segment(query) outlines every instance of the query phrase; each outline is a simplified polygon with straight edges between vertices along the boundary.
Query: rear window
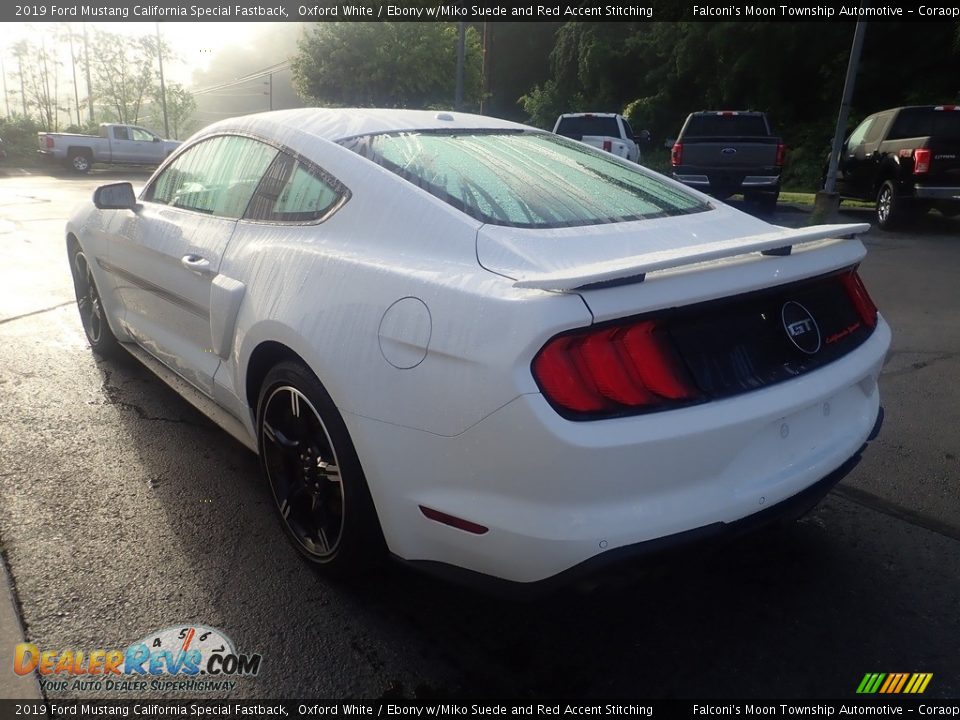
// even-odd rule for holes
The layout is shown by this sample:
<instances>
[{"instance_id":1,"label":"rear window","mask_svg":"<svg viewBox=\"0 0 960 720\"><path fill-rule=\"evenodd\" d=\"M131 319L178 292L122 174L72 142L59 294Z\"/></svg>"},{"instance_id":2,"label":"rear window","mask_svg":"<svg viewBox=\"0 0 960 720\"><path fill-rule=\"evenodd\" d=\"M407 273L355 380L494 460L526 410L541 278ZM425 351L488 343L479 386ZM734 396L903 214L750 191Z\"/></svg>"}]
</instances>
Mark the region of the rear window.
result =
<instances>
[{"instance_id":1,"label":"rear window","mask_svg":"<svg viewBox=\"0 0 960 720\"><path fill-rule=\"evenodd\" d=\"M750 136L757 137L769 135L764 118L759 115L744 115L740 114L732 115L704 114L691 116L683 132L684 137L741 137Z\"/></svg>"},{"instance_id":2,"label":"rear window","mask_svg":"<svg viewBox=\"0 0 960 720\"><path fill-rule=\"evenodd\" d=\"M960 111L942 110L938 111L932 108L912 108L903 110L899 113L888 136L890 140L896 139L920 137L930 137L946 140L960 140Z\"/></svg>"},{"instance_id":3,"label":"rear window","mask_svg":"<svg viewBox=\"0 0 960 720\"><path fill-rule=\"evenodd\" d=\"M522 228L541 228L590 225L694 213L710 208L707 203L653 175L615 160L610 155L552 134L496 131L421 131L364 136L343 142L350 149L393 172L481 222Z\"/></svg>"},{"instance_id":4,"label":"rear window","mask_svg":"<svg viewBox=\"0 0 960 720\"><path fill-rule=\"evenodd\" d=\"M620 131L615 117L587 116L577 116L575 117L562 117L556 131L559 134L579 140L584 136L599 136L620 137Z\"/></svg>"}]
</instances>

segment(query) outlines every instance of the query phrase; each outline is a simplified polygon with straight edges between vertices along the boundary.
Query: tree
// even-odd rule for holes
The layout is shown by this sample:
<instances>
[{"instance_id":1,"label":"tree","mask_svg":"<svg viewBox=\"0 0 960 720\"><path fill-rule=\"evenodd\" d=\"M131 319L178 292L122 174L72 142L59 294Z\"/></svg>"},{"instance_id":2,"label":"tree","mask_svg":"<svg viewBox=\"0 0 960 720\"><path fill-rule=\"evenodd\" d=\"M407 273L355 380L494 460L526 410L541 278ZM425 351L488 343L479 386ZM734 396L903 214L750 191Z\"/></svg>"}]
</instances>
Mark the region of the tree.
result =
<instances>
[{"instance_id":1,"label":"tree","mask_svg":"<svg viewBox=\"0 0 960 720\"><path fill-rule=\"evenodd\" d=\"M195 124L194 115L197 105L193 95L180 84L175 82L166 82L166 101L168 122L171 132L171 138L180 139L192 133ZM161 106L160 87L155 86L153 99L155 107L159 113Z\"/></svg>"},{"instance_id":2,"label":"tree","mask_svg":"<svg viewBox=\"0 0 960 720\"><path fill-rule=\"evenodd\" d=\"M94 78L94 95L108 117L116 122L136 124L139 120L145 104L154 94L158 82L157 63L157 38L151 35L129 38L105 31L95 30L90 53L91 59L91 68ZM169 49L164 42L162 49L165 60L171 57Z\"/></svg>"},{"instance_id":3,"label":"tree","mask_svg":"<svg viewBox=\"0 0 960 720\"><path fill-rule=\"evenodd\" d=\"M294 84L300 96L322 105L345 106L420 108L450 107L454 101L457 39L457 23L380 22L374 23L350 22L318 23L301 38L292 65ZM465 105L475 108L479 105L481 86L481 48L478 34L472 26L467 32L464 89Z\"/></svg>"}]
</instances>

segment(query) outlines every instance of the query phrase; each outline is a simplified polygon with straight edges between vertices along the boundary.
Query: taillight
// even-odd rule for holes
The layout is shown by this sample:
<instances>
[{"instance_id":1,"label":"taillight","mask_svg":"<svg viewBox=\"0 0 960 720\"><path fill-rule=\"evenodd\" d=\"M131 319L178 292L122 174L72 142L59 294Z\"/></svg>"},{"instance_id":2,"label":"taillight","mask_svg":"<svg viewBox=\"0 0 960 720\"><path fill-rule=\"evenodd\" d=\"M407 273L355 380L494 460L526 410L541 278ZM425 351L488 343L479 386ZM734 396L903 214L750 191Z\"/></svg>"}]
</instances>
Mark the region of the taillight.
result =
<instances>
[{"instance_id":1,"label":"taillight","mask_svg":"<svg viewBox=\"0 0 960 720\"><path fill-rule=\"evenodd\" d=\"M775 166L780 167L784 166L785 162L786 150L786 145L782 143L777 145L775 160Z\"/></svg>"},{"instance_id":2,"label":"taillight","mask_svg":"<svg viewBox=\"0 0 960 720\"><path fill-rule=\"evenodd\" d=\"M612 141L610 140L604 140L602 144L602 149L607 152L612 152Z\"/></svg>"},{"instance_id":3,"label":"taillight","mask_svg":"<svg viewBox=\"0 0 960 720\"><path fill-rule=\"evenodd\" d=\"M865 325L872 328L877 325L878 310L868 293L857 271L855 269L841 276L844 287L851 301Z\"/></svg>"},{"instance_id":4,"label":"taillight","mask_svg":"<svg viewBox=\"0 0 960 720\"><path fill-rule=\"evenodd\" d=\"M914 149L913 154L914 165L913 172L915 174L921 174L929 172L931 160L931 150L926 148Z\"/></svg>"},{"instance_id":5,"label":"taillight","mask_svg":"<svg viewBox=\"0 0 960 720\"><path fill-rule=\"evenodd\" d=\"M533 375L547 399L562 411L593 416L605 416L659 409L685 404L698 399L700 394L676 354L669 340L654 321L647 320L557 336L550 340L535 357L532 367Z\"/></svg>"},{"instance_id":6,"label":"taillight","mask_svg":"<svg viewBox=\"0 0 960 720\"><path fill-rule=\"evenodd\" d=\"M683 148L682 143L677 142L673 146L671 150L671 165L674 167L679 167L682 162Z\"/></svg>"},{"instance_id":7,"label":"taillight","mask_svg":"<svg viewBox=\"0 0 960 720\"><path fill-rule=\"evenodd\" d=\"M53 149L55 144L54 138L50 136L45 136L44 139L45 147L48 149Z\"/></svg>"}]
</instances>

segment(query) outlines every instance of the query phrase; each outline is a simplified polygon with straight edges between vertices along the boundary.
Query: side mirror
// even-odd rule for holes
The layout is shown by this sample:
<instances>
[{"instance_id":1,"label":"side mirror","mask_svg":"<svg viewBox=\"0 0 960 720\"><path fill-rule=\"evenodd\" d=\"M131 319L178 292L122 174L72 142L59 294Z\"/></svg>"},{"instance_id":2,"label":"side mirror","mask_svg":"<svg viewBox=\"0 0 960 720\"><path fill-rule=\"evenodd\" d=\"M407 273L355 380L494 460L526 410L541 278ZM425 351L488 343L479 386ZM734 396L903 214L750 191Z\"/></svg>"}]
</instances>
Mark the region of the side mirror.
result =
<instances>
[{"instance_id":1,"label":"side mirror","mask_svg":"<svg viewBox=\"0 0 960 720\"><path fill-rule=\"evenodd\" d=\"M105 185L99 187L94 191L93 198L94 205L99 209L134 210L138 204L131 183L125 182Z\"/></svg>"},{"instance_id":2,"label":"side mirror","mask_svg":"<svg viewBox=\"0 0 960 720\"><path fill-rule=\"evenodd\" d=\"M157 136L154 136L152 142L157 143L157 142L161 142L161 138Z\"/></svg>"},{"instance_id":3,"label":"side mirror","mask_svg":"<svg viewBox=\"0 0 960 720\"><path fill-rule=\"evenodd\" d=\"M674 138L665 139L664 146L667 149L672 149L675 143L676 143L676 139Z\"/></svg>"},{"instance_id":4,"label":"side mirror","mask_svg":"<svg viewBox=\"0 0 960 720\"><path fill-rule=\"evenodd\" d=\"M648 130L644 129L637 134L634 139L637 144L646 147L650 145L652 140L651 134Z\"/></svg>"}]
</instances>

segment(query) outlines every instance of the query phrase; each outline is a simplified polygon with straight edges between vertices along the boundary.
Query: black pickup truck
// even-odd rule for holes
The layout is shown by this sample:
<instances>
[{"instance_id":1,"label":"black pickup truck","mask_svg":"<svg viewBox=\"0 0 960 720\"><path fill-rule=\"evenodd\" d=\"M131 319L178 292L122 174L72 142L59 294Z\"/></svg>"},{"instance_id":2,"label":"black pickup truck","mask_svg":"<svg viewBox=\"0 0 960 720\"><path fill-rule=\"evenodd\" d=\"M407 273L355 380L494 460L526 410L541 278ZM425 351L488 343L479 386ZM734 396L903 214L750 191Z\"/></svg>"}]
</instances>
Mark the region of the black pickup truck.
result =
<instances>
[{"instance_id":1,"label":"black pickup truck","mask_svg":"<svg viewBox=\"0 0 960 720\"><path fill-rule=\"evenodd\" d=\"M781 139L773 134L768 118L764 113L755 111L699 111L688 116L671 150L671 162L674 178L683 183L709 193L721 200L740 192L748 200L756 200L771 210L778 200L786 149Z\"/></svg>"},{"instance_id":2,"label":"black pickup truck","mask_svg":"<svg viewBox=\"0 0 960 720\"><path fill-rule=\"evenodd\" d=\"M850 134L842 148L838 164L837 191L841 198L875 201L877 221L881 228L891 229L934 207L950 217L960 214L960 105L902 107L882 111L869 116Z\"/></svg>"}]
</instances>

